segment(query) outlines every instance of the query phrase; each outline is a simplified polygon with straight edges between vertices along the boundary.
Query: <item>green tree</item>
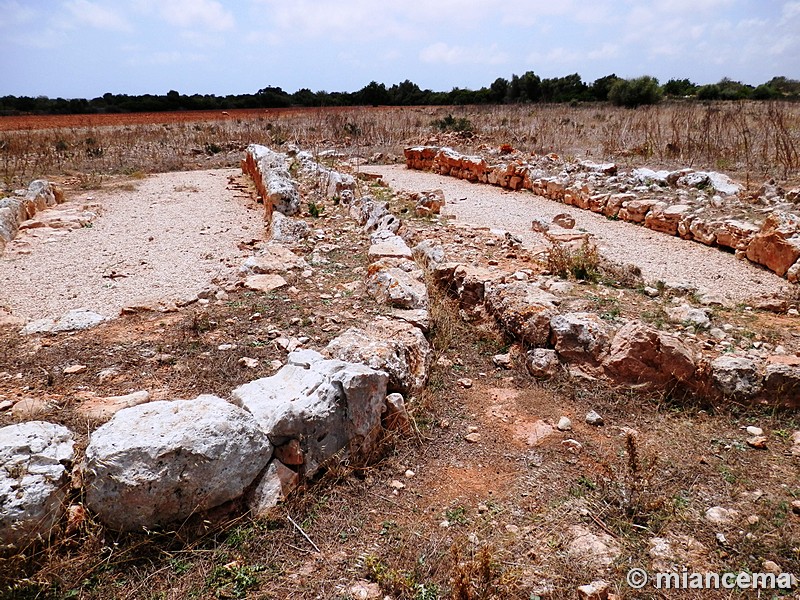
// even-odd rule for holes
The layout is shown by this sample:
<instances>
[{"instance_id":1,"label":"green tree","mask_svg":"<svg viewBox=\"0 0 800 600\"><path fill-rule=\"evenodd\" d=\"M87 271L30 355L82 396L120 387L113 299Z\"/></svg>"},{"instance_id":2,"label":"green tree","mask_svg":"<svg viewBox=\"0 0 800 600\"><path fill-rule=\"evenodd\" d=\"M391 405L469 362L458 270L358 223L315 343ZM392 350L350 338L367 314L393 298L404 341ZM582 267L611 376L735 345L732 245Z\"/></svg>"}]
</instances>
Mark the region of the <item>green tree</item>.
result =
<instances>
[{"instance_id":1,"label":"green tree","mask_svg":"<svg viewBox=\"0 0 800 600\"><path fill-rule=\"evenodd\" d=\"M614 105L627 107L631 108L643 105L650 105L658 103L661 99L662 93L657 79L650 76L644 76L628 80L622 79L614 83L609 91L608 98Z\"/></svg>"}]
</instances>

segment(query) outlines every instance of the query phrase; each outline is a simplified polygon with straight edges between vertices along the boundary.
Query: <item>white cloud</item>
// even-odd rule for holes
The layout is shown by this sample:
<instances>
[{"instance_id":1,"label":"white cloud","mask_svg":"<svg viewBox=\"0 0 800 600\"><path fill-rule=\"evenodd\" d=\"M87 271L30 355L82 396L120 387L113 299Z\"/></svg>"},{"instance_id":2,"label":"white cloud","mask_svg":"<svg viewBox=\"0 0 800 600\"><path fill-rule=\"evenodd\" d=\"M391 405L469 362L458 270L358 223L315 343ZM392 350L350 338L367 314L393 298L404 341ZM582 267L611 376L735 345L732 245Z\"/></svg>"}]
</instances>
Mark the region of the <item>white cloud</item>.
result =
<instances>
[{"instance_id":1,"label":"white cloud","mask_svg":"<svg viewBox=\"0 0 800 600\"><path fill-rule=\"evenodd\" d=\"M130 23L123 17L113 10L103 6L96 2L91 2L88 0L71 0L64 5L67 10L76 22L90 26L99 29L109 31L130 31L132 28Z\"/></svg>"},{"instance_id":2,"label":"white cloud","mask_svg":"<svg viewBox=\"0 0 800 600\"><path fill-rule=\"evenodd\" d=\"M419 59L427 63L440 63L452 65L461 64L474 64L497 65L508 62L508 55L501 51L495 43L489 47L476 47L452 46L442 42L438 42L420 50Z\"/></svg>"},{"instance_id":3,"label":"white cloud","mask_svg":"<svg viewBox=\"0 0 800 600\"><path fill-rule=\"evenodd\" d=\"M235 19L233 13L225 8L216 0L135 0L134 5L141 11L145 13L155 13L169 24L185 29L198 28L213 31L221 31L233 29L235 25Z\"/></svg>"}]
</instances>

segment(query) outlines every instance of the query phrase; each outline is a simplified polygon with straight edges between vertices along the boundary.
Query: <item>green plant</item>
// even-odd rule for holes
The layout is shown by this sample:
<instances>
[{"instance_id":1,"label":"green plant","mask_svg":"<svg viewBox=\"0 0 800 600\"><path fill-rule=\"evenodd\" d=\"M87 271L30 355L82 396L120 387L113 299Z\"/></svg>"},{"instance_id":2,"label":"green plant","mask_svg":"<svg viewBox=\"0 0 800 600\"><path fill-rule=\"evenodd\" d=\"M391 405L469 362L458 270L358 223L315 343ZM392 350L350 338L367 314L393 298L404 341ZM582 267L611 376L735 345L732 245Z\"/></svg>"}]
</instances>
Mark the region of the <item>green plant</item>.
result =
<instances>
[{"instance_id":1,"label":"green plant","mask_svg":"<svg viewBox=\"0 0 800 600\"><path fill-rule=\"evenodd\" d=\"M259 565L242 565L234 561L223 566L218 566L214 568L206 580L206 587L214 591L218 598L245 598L249 590L257 586L259 582L258 573L265 569Z\"/></svg>"},{"instance_id":2,"label":"green plant","mask_svg":"<svg viewBox=\"0 0 800 600\"><path fill-rule=\"evenodd\" d=\"M566 278L596 282L600 279L601 274L600 267L600 256L597 247L586 240L579 249L574 250L565 244L555 241L551 241L547 257L547 269L553 274Z\"/></svg>"},{"instance_id":3,"label":"green plant","mask_svg":"<svg viewBox=\"0 0 800 600\"><path fill-rule=\"evenodd\" d=\"M312 200L308 202L307 206L309 214L314 218L319 218L323 214L324 210L324 206Z\"/></svg>"},{"instance_id":4,"label":"green plant","mask_svg":"<svg viewBox=\"0 0 800 600\"><path fill-rule=\"evenodd\" d=\"M457 506L450 509L446 510L445 514L446 520L452 524L460 524L462 525L467 524L466 508L462 506Z\"/></svg>"},{"instance_id":5,"label":"green plant","mask_svg":"<svg viewBox=\"0 0 800 600\"><path fill-rule=\"evenodd\" d=\"M465 117L455 118L452 114L448 114L447 116L433 121L432 125L442 131L449 131L470 133L474 132L474 126L470 120Z\"/></svg>"}]
</instances>

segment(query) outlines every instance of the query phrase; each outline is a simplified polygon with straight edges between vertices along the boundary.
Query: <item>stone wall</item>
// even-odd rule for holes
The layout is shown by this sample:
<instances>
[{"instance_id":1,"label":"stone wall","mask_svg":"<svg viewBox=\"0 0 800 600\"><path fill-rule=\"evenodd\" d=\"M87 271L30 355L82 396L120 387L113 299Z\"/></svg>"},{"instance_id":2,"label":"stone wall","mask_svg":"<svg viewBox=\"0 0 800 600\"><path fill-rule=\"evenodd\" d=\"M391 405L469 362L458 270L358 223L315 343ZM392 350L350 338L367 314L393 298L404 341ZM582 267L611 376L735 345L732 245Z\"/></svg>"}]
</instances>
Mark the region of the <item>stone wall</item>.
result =
<instances>
[{"instance_id":1,"label":"stone wall","mask_svg":"<svg viewBox=\"0 0 800 600\"><path fill-rule=\"evenodd\" d=\"M64 202L64 195L61 189L45 180L34 180L29 186L27 190L18 190L14 196L0 199L0 255L4 250L6 245L16 237L22 223L33 218L37 212Z\"/></svg>"},{"instance_id":2,"label":"stone wall","mask_svg":"<svg viewBox=\"0 0 800 600\"><path fill-rule=\"evenodd\" d=\"M552 154L544 157L510 157L504 162L494 162L480 156L463 155L447 147L421 146L405 149L406 164L409 169L425 170L474 182L490 184L513 190L525 189L545 198L621 220L642 225L650 229L733 252L739 257L763 266L794 283L800 279L800 217L797 212L798 189L785 192L767 184L755 195L745 196L742 188L722 174L684 169L672 172L637 169L620 175L614 163L599 164L588 161L569 163Z\"/></svg>"}]
</instances>

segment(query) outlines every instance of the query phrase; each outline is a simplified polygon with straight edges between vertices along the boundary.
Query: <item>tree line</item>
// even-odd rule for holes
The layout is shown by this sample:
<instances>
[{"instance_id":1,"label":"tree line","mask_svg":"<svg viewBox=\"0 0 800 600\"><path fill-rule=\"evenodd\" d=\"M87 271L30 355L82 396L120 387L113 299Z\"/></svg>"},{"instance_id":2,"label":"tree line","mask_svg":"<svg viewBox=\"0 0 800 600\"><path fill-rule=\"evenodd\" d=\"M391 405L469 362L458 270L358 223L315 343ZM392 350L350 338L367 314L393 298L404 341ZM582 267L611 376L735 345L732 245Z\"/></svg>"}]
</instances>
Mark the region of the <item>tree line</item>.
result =
<instances>
[{"instance_id":1,"label":"tree line","mask_svg":"<svg viewBox=\"0 0 800 600\"><path fill-rule=\"evenodd\" d=\"M800 81L780 76L758 86L752 86L726 78L714 84L698 85L687 79L671 79L662 85L655 77L645 76L626 80L611 74L586 84L578 73L556 78L541 78L531 70L521 75L512 75L511 79L497 78L491 85L475 90L457 87L447 92L423 89L409 80L390 86L373 81L356 92L312 91L306 87L290 94L279 87L265 87L252 94L228 95L223 96L194 94L187 95L171 89L166 95L133 95L108 93L94 99L75 99L17 96L0 96L0 116L23 114L78 114L146 112L337 106L393 106L545 103L610 102L617 105L631 107L656 103L665 97L705 100L739 100L800 99Z\"/></svg>"}]
</instances>

